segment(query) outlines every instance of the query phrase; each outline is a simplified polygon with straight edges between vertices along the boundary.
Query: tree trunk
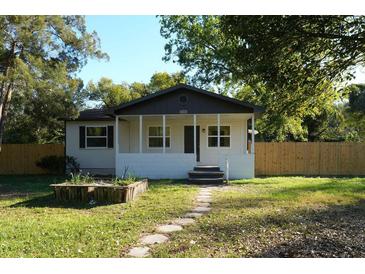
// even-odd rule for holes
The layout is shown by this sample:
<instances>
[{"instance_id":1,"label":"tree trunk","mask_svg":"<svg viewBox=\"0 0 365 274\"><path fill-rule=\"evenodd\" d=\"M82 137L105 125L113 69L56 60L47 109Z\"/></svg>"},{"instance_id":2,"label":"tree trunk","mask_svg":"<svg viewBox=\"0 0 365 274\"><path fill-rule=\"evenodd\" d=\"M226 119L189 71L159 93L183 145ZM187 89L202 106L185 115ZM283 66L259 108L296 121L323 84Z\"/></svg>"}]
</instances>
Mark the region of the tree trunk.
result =
<instances>
[{"instance_id":1,"label":"tree trunk","mask_svg":"<svg viewBox=\"0 0 365 274\"><path fill-rule=\"evenodd\" d=\"M3 86L3 89L0 94L2 95L0 99L0 153L1 151L3 138L5 126L5 120L6 120L10 102L12 93L12 84L8 84L6 88L6 85Z\"/></svg>"},{"instance_id":2,"label":"tree trunk","mask_svg":"<svg viewBox=\"0 0 365 274\"><path fill-rule=\"evenodd\" d=\"M9 53L6 64L6 68L4 73L5 79L2 84L0 91L0 154L1 152L3 139L5 126L5 122L7 115L11 98L13 85L13 83L11 80L8 84L6 81L9 75L12 66L13 68L14 66L16 44L17 46L16 41L13 41Z\"/></svg>"}]
</instances>

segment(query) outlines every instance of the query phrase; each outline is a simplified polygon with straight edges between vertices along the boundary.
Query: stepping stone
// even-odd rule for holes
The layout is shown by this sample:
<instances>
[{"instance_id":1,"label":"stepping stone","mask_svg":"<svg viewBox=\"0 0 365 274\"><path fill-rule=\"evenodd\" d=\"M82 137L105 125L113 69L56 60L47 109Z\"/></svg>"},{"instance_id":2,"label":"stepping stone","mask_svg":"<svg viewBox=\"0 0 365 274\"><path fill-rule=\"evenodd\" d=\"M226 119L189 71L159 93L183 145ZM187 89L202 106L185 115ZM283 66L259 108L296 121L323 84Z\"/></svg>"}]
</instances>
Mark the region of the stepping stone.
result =
<instances>
[{"instance_id":1,"label":"stepping stone","mask_svg":"<svg viewBox=\"0 0 365 274\"><path fill-rule=\"evenodd\" d=\"M207 198L211 198L211 195L198 195L197 198L204 198L202 199Z\"/></svg>"},{"instance_id":2,"label":"stepping stone","mask_svg":"<svg viewBox=\"0 0 365 274\"><path fill-rule=\"evenodd\" d=\"M131 249L130 250L128 254L128 255L132 257L136 257L140 258L145 257L149 255L149 252L150 248L148 247L135 247Z\"/></svg>"},{"instance_id":3,"label":"stepping stone","mask_svg":"<svg viewBox=\"0 0 365 274\"><path fill-rule=\"evenodd\" d=\"M183 226L192 224L196 221L194 219L190 218L177 218L179 219L175 219L173 222L173 223L178 224Z\"/></svg>"},{"instance_id":4,"label":"stepping stone","mask_svg":"<svg viewBox=\"0 0 365 274\"><path fill-rule=\"evenodd\" d=\"M200 193L205 193L210 194L211 192L211 190L200 190L199 194Z\"/></svg>"},{"instance_id":5,"label":"stepping stone","mask_svg":"<svg viewBox=\"0 0 365 274\"><path fill-rule=\"evenodd\" d=\"M171 224L169 225L162 225L157 227L157 231L161 233L173 233L171 232L181 231L183 229L182 226L178 225Z\"/></svg>"},{"instance_id":6,"label":"stepping stone","mask_svg":"<svg viewBox=\"0 0 365 274\"><path fill-rule=\"evenodd\" d=\"M211 210L211 208L207 207L197 207L193 209L193 212L203 213L207 212Z\"/></svg>"},{"instance_id":7,"label":"stepping stone","mask_svg":"<svg viewBox=\"0 0 365 274\"><path fill-rule=\"evenodd\" d=\"M204 202L199 202L195 204L197 205L195 206L202 207L210 207L210 203Z\"/></svg>"},{"instance_id":8,"label":"stepping stone","mask_svg":"<svg viewBox=\"0 0 365 274\"><path fill-rule=\"evenodd\" d=\"M166 242L168 239L169 238L164 235L160 234L149 234L151 235L147 235L141 238L141 240L140 240L142 244L150 245L151 244L157 244Z\"/></svg>"},{"instance_id":9,"label":"stepping stone","mask_svg":"<svg viewBox=\"0 0 365 274\"><path fill-rule=\"evenodd\" d=\"M210 202L212 201L211 198L197 198L197 202L211 203Z\"/></svg>"},{"instance_id":10,"label":"stepping stone","mask_svg":"<svg viewBox=\"0 0 365 274\"><path fill-rule=\"evenodd\" d=\"M185 217L190 218L197 218L202 216L203 214L202 213L194 212L189 212L191 213L187 213L185 216Z\"/></svg>"}]
</instances>

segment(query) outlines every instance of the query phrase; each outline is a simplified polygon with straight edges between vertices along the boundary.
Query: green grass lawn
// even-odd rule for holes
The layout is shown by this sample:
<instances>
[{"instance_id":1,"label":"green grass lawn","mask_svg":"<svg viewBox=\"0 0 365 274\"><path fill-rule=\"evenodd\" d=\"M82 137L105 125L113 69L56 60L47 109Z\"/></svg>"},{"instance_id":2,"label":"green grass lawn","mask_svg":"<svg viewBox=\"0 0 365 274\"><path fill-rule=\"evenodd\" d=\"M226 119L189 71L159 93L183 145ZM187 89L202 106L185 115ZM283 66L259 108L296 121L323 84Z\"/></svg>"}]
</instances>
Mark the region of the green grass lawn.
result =
<instances>
[{"instance_id":1,"label":"green grass lawn","mask_svg":"<svg viewBox=\"0 0 365 274\"><path fill-rule=\"evenodd\" d=\"M365 257L365 178L314 178L292 177L274 177L270 178L235 181L228 186L214 192L211 213L201 218L196 225L190 227L181 232L174 234L170 242L153 249L152 256L157 257Z\"/></svg>"},{"instance_id":2,"label":"green grass lawn","mask_svg":"<svg viewBox=\"0 0 365 274\"><path fill-rule=\"evenodd\" d=\"M141 233L151 232L156 224L162 223L182 215L190 208L197 189L178 182L166 180L151 182L149 190L136 200L128 204L101 205L91 206L78 203L61 203L54 200L49 184L63 182L66 178L46 176L0 176L0 257L119 257L124 255L129 246L136 244Z\"/></svg>"},{"instance_id":3,"label":"green grass lawn","mask_svg":"<svg viewBox=\"0 0 365 274\"><path fill-rule=\"evenodd\" d=\"M169 242L154 247L151 251L153 257L365 257L365 178L314 178L292 177L273 177L271 178L235 181L214 191L211 213L200 218L194 226L186 227L183 231L172 234ZM152 232L155 226L182 215L191 208L198 189L180 182L164 180L152 182L148 191L130 204L101 205L91 206L78 203L57 203L53 198L49 184L65 181L63 177L37 176L0 176L0 257L116 257L125 256L128 248L137 243L141 233Z\"/></svg>"}]
</instances>

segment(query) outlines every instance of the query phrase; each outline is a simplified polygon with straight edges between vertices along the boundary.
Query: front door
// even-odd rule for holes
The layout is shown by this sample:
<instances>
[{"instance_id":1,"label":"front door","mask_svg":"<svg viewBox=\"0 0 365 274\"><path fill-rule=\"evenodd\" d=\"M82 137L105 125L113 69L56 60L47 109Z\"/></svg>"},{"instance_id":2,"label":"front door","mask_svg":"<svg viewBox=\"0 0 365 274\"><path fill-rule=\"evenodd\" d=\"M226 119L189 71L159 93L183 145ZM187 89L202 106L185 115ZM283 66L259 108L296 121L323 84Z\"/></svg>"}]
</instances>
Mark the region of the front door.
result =
<instances>
[{"instance_id":1,"label":"front door","mask_svg":"<svg viewBox=\"0 0 365 274\"><path fill-rule=\"evenodd\" d=\"M184 126L184 153L194 153L194 126ZM196 161L199 162L200 160L200 126L196 126L196 141L197 157Z\"/></svg>"}]
</instances>

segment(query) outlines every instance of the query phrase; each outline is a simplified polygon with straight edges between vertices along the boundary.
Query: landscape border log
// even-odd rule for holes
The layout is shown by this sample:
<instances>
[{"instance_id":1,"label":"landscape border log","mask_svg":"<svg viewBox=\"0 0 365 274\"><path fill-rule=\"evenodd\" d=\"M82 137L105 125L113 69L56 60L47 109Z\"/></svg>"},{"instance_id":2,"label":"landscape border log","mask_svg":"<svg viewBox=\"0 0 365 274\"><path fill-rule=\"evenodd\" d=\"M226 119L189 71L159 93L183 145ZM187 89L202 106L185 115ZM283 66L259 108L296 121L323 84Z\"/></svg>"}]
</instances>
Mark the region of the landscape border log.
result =
<instances>
[{"instance_id":1,"label":"landscape border log","mask_svg":"<svg viewBox=\"0 0 365 274\"><path fill-rule=\"evenodd\" d=\"M53 188L56 200L61 201L74 201L89 202L93 200L97 202L119 203L123 203L131 201L135 199L139 195L144 192L148 189L148 179L144 179L129 185L124 186L106 185L85 184L79 185L72 184L68 183L57 184L53 184L49 185Z\"/></svg>"}]
</instances>

